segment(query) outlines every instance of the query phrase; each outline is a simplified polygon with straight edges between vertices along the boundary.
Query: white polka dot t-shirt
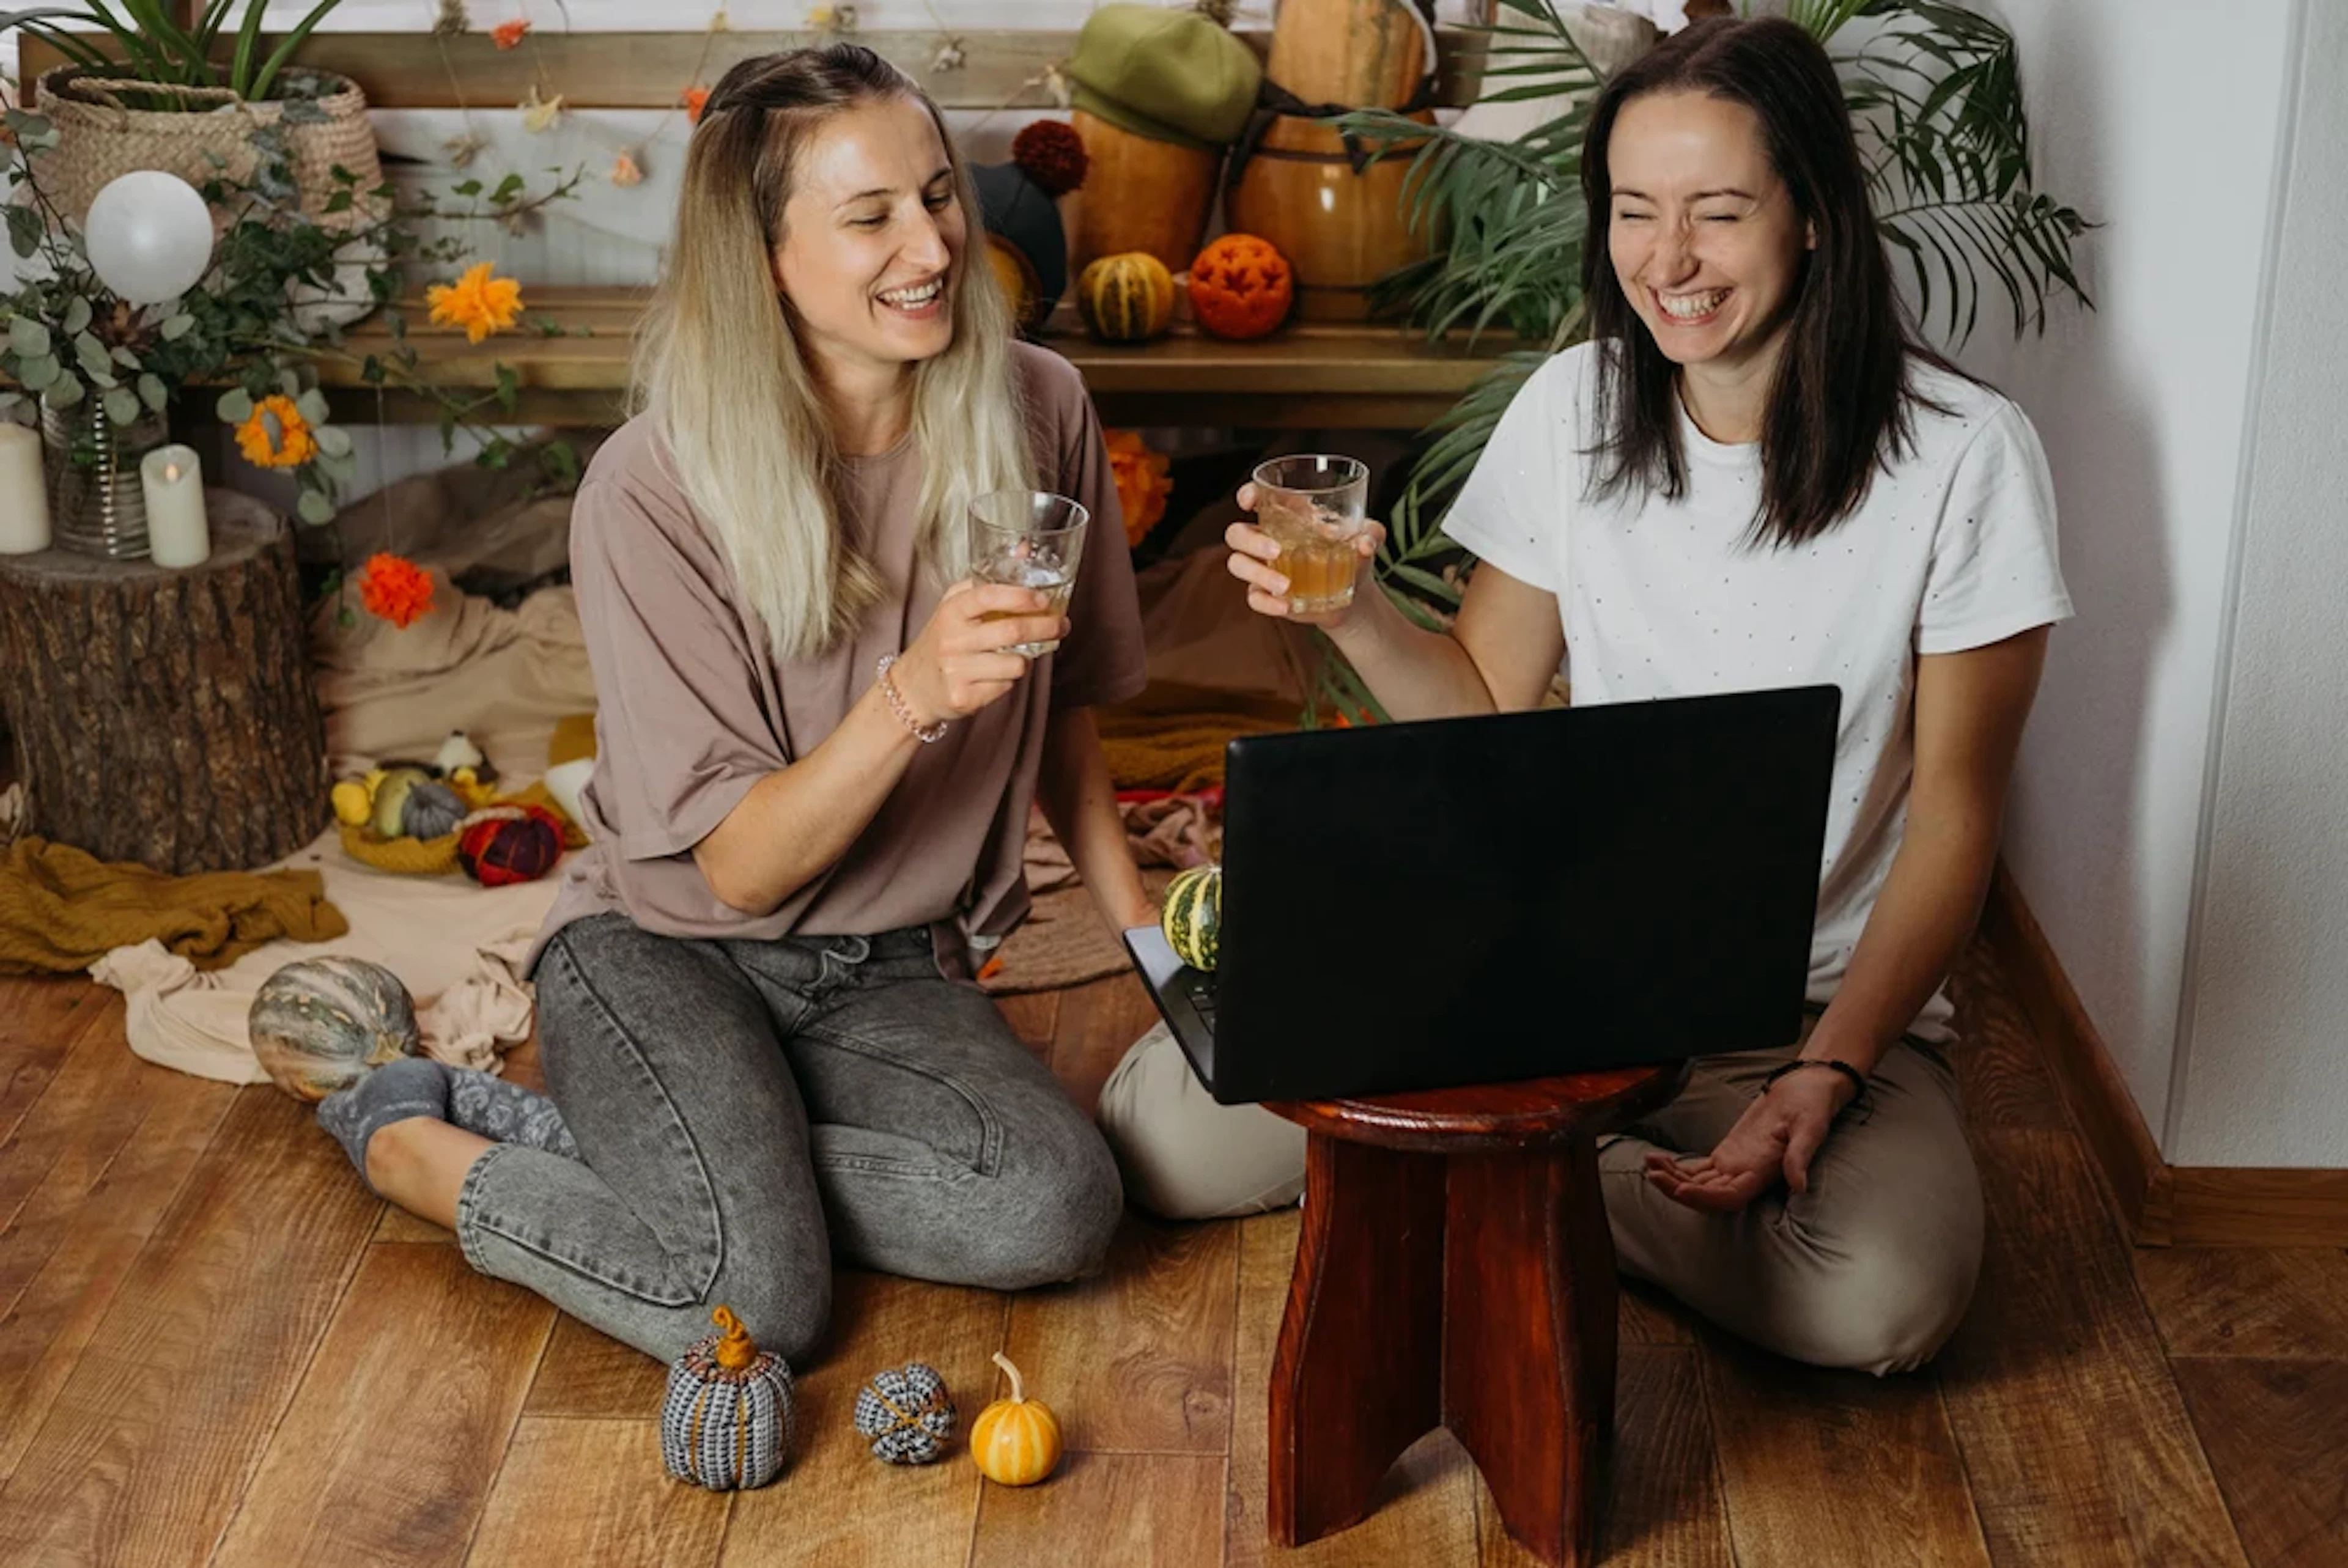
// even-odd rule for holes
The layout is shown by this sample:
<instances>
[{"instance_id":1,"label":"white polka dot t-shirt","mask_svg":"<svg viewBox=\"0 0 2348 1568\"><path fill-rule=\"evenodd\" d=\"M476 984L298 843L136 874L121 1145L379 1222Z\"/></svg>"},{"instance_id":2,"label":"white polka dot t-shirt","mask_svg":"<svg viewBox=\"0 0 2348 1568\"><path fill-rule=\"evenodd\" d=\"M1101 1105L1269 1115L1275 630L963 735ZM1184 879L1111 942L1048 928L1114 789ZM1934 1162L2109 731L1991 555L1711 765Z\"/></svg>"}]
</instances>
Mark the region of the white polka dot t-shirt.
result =
<instances>
[{"instance_id":1,"label":"white polka dot t-shirt","mask_svg":"<svg viewBox=\"0 0 2348 1568\"><path fill-rule=\"evenodd\" d=\"M1681 415L1690 485L1679 501L1630 493L1599 501L1585 493L1596 349L1584 343L1550 359L1515 396L1445 523L1446 532L1483 560L1557 597L1567 645L1565 670L1577 705L1830 682L1843 693L1808 993L1819 1004L1832 999L1900 846L1912 767L1912 702L1916 658L1974 649L2072 615L2059 566L2054 496L2043 450L2027 416L1997 392L1920 364L1915 387L1951 413L1916 410L1914 447L1888 473L1879 471L1861 509L1819 538L1791 548L1747 544L1761 479L1758 446L1722 446ZM1937 993L1912 1026L1921 1039L1945 1040L1950 1007Z\"/></svg>"}]
</instances>

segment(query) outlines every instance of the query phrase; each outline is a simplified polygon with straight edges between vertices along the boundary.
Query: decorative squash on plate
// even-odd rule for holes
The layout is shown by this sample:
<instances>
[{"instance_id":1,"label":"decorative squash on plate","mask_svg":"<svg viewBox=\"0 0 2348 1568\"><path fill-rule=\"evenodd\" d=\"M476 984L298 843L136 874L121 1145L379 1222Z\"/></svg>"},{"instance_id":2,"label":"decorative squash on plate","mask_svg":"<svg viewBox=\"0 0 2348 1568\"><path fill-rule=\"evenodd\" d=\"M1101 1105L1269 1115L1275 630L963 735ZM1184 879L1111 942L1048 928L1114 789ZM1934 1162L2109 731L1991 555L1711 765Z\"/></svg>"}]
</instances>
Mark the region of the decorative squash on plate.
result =
<instances>
[{"instance_id":1,"label":"decorative squash on plate","mask_svg":"<svg viewBox=\"0 0 2348 1568\"><path fill-rule=\"evenodd\" d=\"M1223 235L1203 249L1189 268L1188 289L1193 317L1203 330L1225 339L1244 340L1262 337L1280 326L1289 313L1293 295L1293 271L1276 248L1258 236L1236 232Z\"/></svg>"},{"instance_id":2,"label":"decorative squash on plate","mask_svg":"<svg viewBox=\"0 0 2348 1568\"><path fill-rule=\"evenodd\" d=\"M1220 865L1186 869L1172 879L1166 889L1160 926L1175 953L1189 967L1203 971L1213 971L1219 957L1221 878Z\"/></svg>"},{"instance_id":3,"label":"decorative squash on plate","mask_svg":"<svg viewBox=\"0 0 2348 1568\"><path fill-rule=\"evenodd\" d=\"M1088 328L1100 338L1113 342L1143 342L1161 334L1170 323L1174 296L1173 274L1155 257L1138 251L1099 258L1086 268L1078 280L1077 306Z\"/></svg>"},{"instance_id":4,"label":"decorative squash on plate","mask_svg":"<svg viewBox=\"0 0 2348 1568\"><path fill-rule=\"evenodd\" d=\"M1025 1398L1021 1372L999 1351L992 1358L1010 1377L1011 1398L992 1402L981 1413L973 1427L970 1440L972 1455L982 1473L995 1483L1010 1486L1026 1486L1045 1479L1056 1466L1063 1447L1057 1419L1045 1404Z\"/></svg>"}]
</instances>

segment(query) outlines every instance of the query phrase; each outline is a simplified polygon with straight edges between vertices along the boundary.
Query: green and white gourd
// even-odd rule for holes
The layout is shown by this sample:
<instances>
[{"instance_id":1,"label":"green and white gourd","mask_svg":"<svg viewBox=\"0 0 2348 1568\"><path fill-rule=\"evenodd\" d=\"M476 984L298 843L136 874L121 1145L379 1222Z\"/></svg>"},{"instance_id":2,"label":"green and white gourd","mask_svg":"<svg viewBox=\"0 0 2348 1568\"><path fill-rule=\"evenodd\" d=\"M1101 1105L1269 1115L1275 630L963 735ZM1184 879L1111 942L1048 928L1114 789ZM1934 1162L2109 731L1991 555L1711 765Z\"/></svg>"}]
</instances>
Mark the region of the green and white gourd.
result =
<instances>
[{"instance_id":1,"label":"green and white gourd","mask_svg":"<svg viewBox=\"0 0 2348 1568\"><path fill-rule=\"evenodd\" d=\"M1219 865L1189 868L1179 874L1167 886L1161 916L1161 927L1176 955L1192 968L1212 972L1219 958L1222 870Z\"/></svg>"},{"instance_id":2,"label":"green and white gourd","mask_svg":"<svg viewBox=\"0 0 2348 1568\"><path fill-rule=\"evenodd\" d=\"M273 1081L297 1100L313 1103L350 1084L373 1067L422 1050L413 999L396 974L379 965L354 958L332 956L298 960L282 967L263 982L248 1016L249 1035L255 1056Z\"/></svg>"}]
</instances>

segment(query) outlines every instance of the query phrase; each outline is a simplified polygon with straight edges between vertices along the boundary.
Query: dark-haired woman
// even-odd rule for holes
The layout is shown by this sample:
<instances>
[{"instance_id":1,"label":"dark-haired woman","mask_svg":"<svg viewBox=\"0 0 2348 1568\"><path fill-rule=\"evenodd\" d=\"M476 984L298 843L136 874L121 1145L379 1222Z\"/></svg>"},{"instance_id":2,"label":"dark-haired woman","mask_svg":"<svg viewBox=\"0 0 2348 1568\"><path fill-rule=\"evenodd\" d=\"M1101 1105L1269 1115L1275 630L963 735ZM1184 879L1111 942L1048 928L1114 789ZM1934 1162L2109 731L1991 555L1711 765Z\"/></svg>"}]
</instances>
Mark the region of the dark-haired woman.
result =
<instances>
[{"instance_id":1,"label":"dark-haired woman","mask_svg":"<svg viewBox=\"0 0 2348 1568\"><path fill-rule=\"evenodd\" d=\"M1909 336L1868 205L1862 168L1833 70L1816 41L1790 22L1721 20L1691 25L1613 78L1594 106L1583 169L1593 246L1587 273L1592 341L1549 360L1516 396L1445 525L1479 560L1455 625L1441 635L1416 629L1375 592L1321 622L1397 719L1534 707L1561 664L1578 704L1831 682L1844 694L1803 1036L1778 1050L1704 1058L1680 1099L1601 1151L1605 1196L1622 1266L1751 1341L1808 1362L1891 1373L1928 1360L1962 1317L1980 1267L1982 1207L1951 1071L1945 975L1978 916L1999 839L2008 781L2053 625L2072 612L2057 562L2052 488L2036 435L2015 405L1953 371ZM1135 1196L1201 1214L1231 1202L1211 1175L1289 1136L1256 1108L1221 1111L1166 1071L1157 1040L1137 1046L1103 1107ZM1293 619L1274 543L1239 524L1230 562L1257 611ZM1603 832L1604 824L1560 822L1527 831Z\"/></svg>"}]
</instances>

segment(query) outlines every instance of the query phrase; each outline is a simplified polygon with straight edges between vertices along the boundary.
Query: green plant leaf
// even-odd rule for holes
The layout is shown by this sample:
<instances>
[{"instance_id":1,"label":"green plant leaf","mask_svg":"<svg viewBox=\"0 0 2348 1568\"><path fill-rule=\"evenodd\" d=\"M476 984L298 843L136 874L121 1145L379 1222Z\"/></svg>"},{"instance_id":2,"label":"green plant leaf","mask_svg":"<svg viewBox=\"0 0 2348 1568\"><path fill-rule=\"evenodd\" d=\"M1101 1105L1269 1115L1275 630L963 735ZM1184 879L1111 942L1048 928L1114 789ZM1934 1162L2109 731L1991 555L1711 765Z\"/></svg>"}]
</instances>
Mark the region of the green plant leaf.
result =
<instances>
[{"instance_id":1,"label":"green plant leaf","mask_svg":"<svg viewBox=\"0 0 2348 1568\"><path fill-rule=\"evenodd\" d=\"M94 312L88 298L77 294L67 302L60 324L64 332L69 335L80 333L89 326Z\"/></svg>"},{"instance_id":2,"label":"green plant leaf","mask_svg":"<svg viewBox=\"0 0 2348 1568\"><path fill-rule=\"evenodd\" d=\"M54 356L44 354L20 358L15 377L26 390L36 393L43 392L57 381L61 373L60 364Z\"/></svg>"},{"instance_id":3,"label":"green plant leaf","mask_svg":"<svg viewBox=\"0 0 2348 1568\"><path fill-rule=\"evenodd\" d=\"M303 521L314 526L321 526L330 522L335 518L336 507L329 497L318 490L305 488L301 491L297 502L297 512Z\"/></svg>"},{"instance_id":4,"label":"green plant leaf","mask_svg":"<svg viewBox=\"0 0 2348 1568\"><path fill-rule=\"evenodd\" d=\"M84 373L94 379L111 376L112 361L105 345L92 334L86 331L76 335L73 341L76 357Z\"/></svg>"},{"instance_id":5,"label":"green plant leaf","mask_svg":"<svg viewBox=\"0 0 2348 1568\"><path fill-rule=\"evenodd\" d=\"M45 404L51 408L60 410L68 409L79 404L84 395L83 384L70 373L60 372L42 394Z\"/></svg>"},{"instance_id":6,"label":"green plant leaf","mask_svg":"<svg viewBox=\"0 0 2348 1568\"><path fill-rule=\"evenodd\" d=\"M316 425L313 430L322 453L333 457L349 456L353 449L353 440L348 431L339 426L328 425Z\"/></svg>"},{"instance_id":7,"label":"green plant leaf","mask_svg":"<svg viewBox=\"0 0 2348 1568\"><path fill-rule=\"evenodd\" d=\"M149 411L160 414L165 411L169 402L169 391L162 380L155 374L148 374L139 376L137 383L137 395Z\"/></svg>"},{"instance_id":8,"label":"green plant leaf","mask_svg":"<svg viewBox=\"0 0 2348 1568\"><path fill-rule=\"evenodd\" d=\"M37 210L27 206L12 205L5 209L6 220L12 249L19 259L29 259L38 251L45 231L43 221Z\"/></svg>"},{"instance_id":9,"label":"green plant leaf","mask_svg":"<svg viewBox=\"0 0 2348 1568\"><path fill-rule=\"evenodd\" d=\"M276 389L288 398L298 398L303 391L300 375L294 368L280 368L276 375Z\"/></svg>"},{"instance_id":10,"label":"green plant leaf","mask_svg":"<svg viewBox=\"0 0 2348 1568\"><path fill-rule=\"evenodd\" d=\"M160 334L166 343L178 342L197 326L196 318L191 314L182 313L171 316L163 322L160 329Z\"/></svg>"},{"instance_id":11,"label":"green plant leaf","mask_svg":"<svg viewBox=\"0 0 2348 1568\"><path fill-rule=\"evenodd\" d=\"M331 416L328 402L323 392L314 387L301 393L295 400L296 409L306 422L314 425L325 424Z\"/></svg>"},{"instance_id":12,"label":"green plant leaf","mask_svg":"<svg viewBox=\"0 0 2348 1568\"><path fill-rule=\"evenodd\" d=\"M9 325L8 350L21 358L31 358L49 354L52 347L52 337L46 327L29 315L19 314L14 317Z\"/></svg>"},{"instance_id":13,"label":"green plant leaf","mask_svg":"<svg viewBox=\"0 0 2348 1568\"><path fill-rule=\"evenodd\" d=\"M216 415L222 423L232 425L240 425L250 420L255 412L255 402L252 395L241 387L232 389L220 396L215 406Z\"/></svg>"},{"instance_id":14,"label":"green plant leaf","mask_svg":"<svg viewBox=\"0 0 2348 1568\"><path fill-rule=\"evenodd\" d=\"M118 426L135 424L141 416L141 405L137 395L129 389L117 386L106 391L102 400L103 406L109 420Z\"/></svg>"},{"instance_id":15,"label":"green plant leaf","mask_svg":"<svg viewBox=\"0 0 2348 1568\"><path fill-rule=\"evenodd\" d=\"M117 344L110 351L110 357L116 365L135 372L140 369L140 362L137 354L126 346Z\"/></svg>"}]
</instances>

